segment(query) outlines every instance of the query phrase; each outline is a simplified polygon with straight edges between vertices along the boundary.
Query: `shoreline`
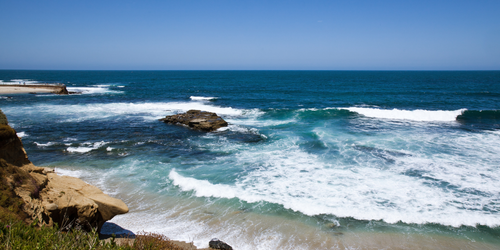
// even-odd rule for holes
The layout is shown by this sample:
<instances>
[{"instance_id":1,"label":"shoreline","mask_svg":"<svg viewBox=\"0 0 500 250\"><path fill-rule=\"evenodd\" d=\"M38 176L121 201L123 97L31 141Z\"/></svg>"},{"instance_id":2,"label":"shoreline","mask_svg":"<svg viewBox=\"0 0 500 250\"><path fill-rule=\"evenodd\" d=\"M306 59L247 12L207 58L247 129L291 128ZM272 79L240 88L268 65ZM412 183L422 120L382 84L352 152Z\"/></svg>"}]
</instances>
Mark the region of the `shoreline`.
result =
<instances>
[{"instance_id":1,"label":"shoreline","mask_svg":"<svg viewBox=\"0 0 500 250\"><path fill-rule=\"evenodd\" d=\"M43 93L64 94L68 94L68 92L65 85L41 85L43 84L37 85L21 85L14 84L10 85L0 85L0 95L11 94L36 94Z\"/></svg>"}]
</instances>

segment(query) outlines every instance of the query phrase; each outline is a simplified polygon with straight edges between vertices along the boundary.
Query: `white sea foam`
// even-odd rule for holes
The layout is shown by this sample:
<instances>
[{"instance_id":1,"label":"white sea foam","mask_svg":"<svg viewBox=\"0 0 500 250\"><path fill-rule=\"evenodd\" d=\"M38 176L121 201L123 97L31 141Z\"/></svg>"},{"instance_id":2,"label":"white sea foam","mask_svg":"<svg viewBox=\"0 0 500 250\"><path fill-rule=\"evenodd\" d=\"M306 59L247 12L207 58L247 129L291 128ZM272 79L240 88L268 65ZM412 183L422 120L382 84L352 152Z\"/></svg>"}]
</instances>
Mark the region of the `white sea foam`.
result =
<instances>
[{"instance_id":1,"label":"white sea foam","mask_svg":"<svg viewBox=\"0 0 500 250\"><path fill-rule=\"evenodd\" d=\"M487 131L485 132L489 133L497 135L500 135L500 130L493 130L491 131Z\"/></svg>"},{"instance_id":2,"label":"white sea foam","mask_svg":"<svg viewBox=\"0 0 500 250\"><path fill-rule=\"evenodd\" d=\"M33 142L39 147L46 147L51 146L56 144L58 143L53 142L43 143Z\"/></svg>"},{"instance_id":3,"label":"white sea foam","mask_svg":"<svg viewBox=\"0 0 500 250\"><path fill-rule=\"evenodd\" d=\"M195 96L190 96L190 99L194 101L206 101L218 99L217 97L211 97Z\"/></svg>"},{"instance_id":4,"label":"white sea foam","mask_svg":"<svg viewBox=\"0 0 500 250\"><path fill-rule=\"evenodd\" d=\"M226 131L231 131L239 133L251 134L263 136L265 139L265 136L261 134L260 133L258 129L254 128L245 127L243 126L230 124L226 127L219 128L217 131L219 132Z\"/></svg>"},{"instance_id":5,"label":"white sea foam","mask_svg":"<svg viewBox=\"0 0 500 250\"><path fill-rule=\"evenodd\" d=\"M79 170L71 170L57 167L55 168L54 169L55 173L62 176L69 176L78 178L82 177L84 172Z\"/></svg>"},{"instance_id":6,"label":"white sea foam","mask_svg":"<svg viewBox=\"0 0 500 250\"><path fill-rule=\"evenodd\" d=\"M109 143L102 141L101 142L97 142L91 143L90 142L82 143L83 146L77 147L68 147L67 150L68 152L75 153L86 153L99 148Z\"/></svg>"},{"instance_id":7,"label":"white sea foam","mask_svg":"<svg viewBox=\"0 0 500 250\"><path fill-rule=\"evenodd\" d=\"M197 109L217 113L225 118L232 117L242 117L240 116L250 117L258 115L262 113L259 109L239 109L228 107L222 107L203 102L148 102L146 103L117 103L95 104L85 104L63 105L41 104L30 107L20 107L15 111L20 112L33 112L34 109L40 114L47 115L51 117L55 117L60 116L59 122L78 122L88 120L104 120L116 117L125 117L129 116L138 117L153 121L168 115L185 112L191 109Z\"/></svg>"},{"instance_id":8,"label":"white sea foam","mask_svg":"<svg viewBox=\"0 0 500 250\"><path fill-rule=\"evenodd\" d=\"M483 138L484 134L462 136L442 135L441 139L446 143L454 142L456 146L466 150L470 149L475 155L458 156L438 155L428 158L428 152L409 154L366 148L366 150L374 150L373 156L371 152L362 153L355 147L347 146L343 139L327 133L321 136L326 145L338 144L347 161L342 158L326 159L307 153L297 146L298 138L290 138L259 149L251 148L230 157L239 166L254 165L260 166L232 184L213 184L206 180L183 176L175 170L170 171L169 178L184 191L193 191L194 195L203 197L236 198L250 202L264 201L281 204L285 207L308 215L331 214L341 217L351 217L363 220L383 220L389 223L403 222L408 223L437 223L454 226L481 224L491 226L500 226L500 217L483 209L483 205L492 204L500 190L500 184L496 180L500 180L500 171L493 169L494 162L500 160L496 153L500 146L473 151L478 142L488 142L493 138ZM471 193L462 191L458 194L442 187L448 183L461 190L478 190ZM402 135L401 139L416 140L426 134L411 135ZM394 162L391 168L387 167L386 159L377 157L391 157ZM435 143L438 138L432 137L425 138L426 143ZM474 164L469 158L475 159L482 158L484 162ZM469 163L475 168L462 166ZM412 176L413 171L422 177ZM488 177L492 182L485 180L485 172ZM352 160L361 162L352 165ZM425 148L432 149L431 144ZM482 195L481 192L492 195Z\"/></svg>"},{"instance_id":9,"label":"white sea foam","mask_svg":"<svg viewBox=\"0 0 500 250\"><path fill-rule=\"evenodd\" d=\"M197 180L193 178L185 177L178 174L175 169L170 172L169 177L173 181L174 185L178 186L184 191L188 191L195 190L195 195L203 197L209 197L214 195L212 194L217 194L217 197L226 198L232 198L237 197L234 189L228 189L226 185L215 184L211 184L211 183L205 180Z\"/></svg>"},{"instance_id":10,"label":"white sea foam","mask_svg":"<svg viewBox=\"0 0 500 250\"><path fill-rule=\"evenodd\" d=\"M7 82L3 81L0 81L0 84L22 84L20 85L25 84L35 84L39 83L38 81L34 81L31 79L13 79Z\"/></svg>"},{"instance_id":11,"label":"white sea foam","mask_svg":"<svg viewBox=\"0 0 500 250\"><path fill-rule=\"evenodd\" d=\"M21 132L17 132L16 135L21 138L26 137L28 137L28 134L26 132L22 131Z\"/></svg>"},{"instance_id":12,"label":"white sea foam","mask_svg":"<svg viewBox=\"0 0 500 250\"><path fill-rule=\"evenodd\" d=\"M109 87L109 85L97 85L94 87L67 87L67 90L70 92L74 92L84 94L119 94L124 92L122 91L110 90Z\"/></svg>"},{"instance_id":13,"label":"white sea foam","mask_svg":"<svg viewBox=\"0 0 500 250\"><path fill-rule=\"evenodd\" d=\"M348 110L369 117L387 119L401 120L424 121L431 121L444 122L455 121L457 116L462 114L466 109L463 109L450 111L436 110L438 111L424 110L404 110L394 109L390 110L386 109L369 108L353 107L348 108L337 108L339 109Z\"/></svg>"}]
</instances>

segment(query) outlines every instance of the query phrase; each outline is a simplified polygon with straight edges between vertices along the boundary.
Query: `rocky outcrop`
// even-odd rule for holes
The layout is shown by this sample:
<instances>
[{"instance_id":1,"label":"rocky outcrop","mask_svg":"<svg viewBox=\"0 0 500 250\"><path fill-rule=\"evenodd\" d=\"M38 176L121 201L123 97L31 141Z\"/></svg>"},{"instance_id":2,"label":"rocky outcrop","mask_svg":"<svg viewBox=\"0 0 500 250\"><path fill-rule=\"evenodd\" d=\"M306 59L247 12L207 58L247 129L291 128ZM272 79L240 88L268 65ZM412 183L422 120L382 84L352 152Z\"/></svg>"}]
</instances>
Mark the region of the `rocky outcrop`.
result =
<instances>
[{"instance_id":1,"label":"rocky outcrop","mask_svg":"<svg viewBox=\"0 0 500 250\"><path fill-rule=\"evenodd\" d=\"M205 111L195 110L190 110L185 113L169 116L159 120L166 123L173 124L179 124L187 126L194 129L209 132L217 130L219 128L228 126L228 123L215 113Z\"/></svg>"},{"instance_id":2,"label":"rocky outcrop","mask_svg":"<svg viewBox=\"0 0 500 250\"><path fill-rule=\"evenodd\" d=\"M25 164L29 164L30 162L26 153L24 149L21 141L18 137L15 130L8 125L9 124L0 124L0 158L3 158L7 163L12 164L16 166L21 166ZM5 123L8 121L5 119Z\"/></svg>"},{"instance_id":3,"label":"rocky outcrop","mask_svg":"<svg viewBox=\"0 0 500 250\"><path fill-rule=\"evenodd\" d=\"M128 207L120 200L106 195L99 189L77 178L57 175L52 169L35 166L29 161L21 141L17 136L15 130L6 124L0 124L0 152L1 182L5 183L5 187L11 187L17 196L21 197L24 202L23 210L28 215L27 222L38 221L40 225L53 226L56 222L62 229L79 228L86 230L94 228L100 229L105 221L109 220L116 215L128 212Z\"/></svg>"},{"instance_id":4,"label":"rocky outcrop","mask_svg":"<svg viewBox=\"0 0 500 250\"><path fill-rule=\"evenodd\" d=\"M230 250L234 250L233 249L231 246L224 242L219 240L220 239L214 238L209 243L209 247L212 249Z\"/></svg>"},{"instance_id":5,"label":"rocky outcrop","mask_svg":"<svg viewBox=\"0 0 500 250\"><path fill-rule=\"evenodd\" d=\"M68 95L69 93L65 85L61 85L63 86L60 86L60 89L55 91L54 93L56 94L63 95Z\"/></svg>"},{"instance_id":6,"label":"rocky outcrop","mask_svg":"<svg viewBox=\"0 0 500 250\"><path fill-rule=\"evenodd\" d=\"M115 215L127 213L129 208L120 200L109 196L96 187L86 183L78 178L66 176L60 176L54 173L51 169L38 167L31 165L22 166L35 180L39 190L36 199L29 189L17 188L16 193L26 201L25 211L32 217L32 221L36 219L43 224L51 226L57 223L62 229L68 229L77 227L87 230L94 228L100 229L105 221L112 219Z\"/></svg>"},{"instance_id":7,"label":"rocky outcrop","mask_svg":"<svg viewBox=\"0 0 500 250\"><path fill-rule=\"evenodd\" d=\"M8 125L8 121L6 116L5 115L2 111L1 109L0 111L0 125Z\"/></svg>"}]
</instances>

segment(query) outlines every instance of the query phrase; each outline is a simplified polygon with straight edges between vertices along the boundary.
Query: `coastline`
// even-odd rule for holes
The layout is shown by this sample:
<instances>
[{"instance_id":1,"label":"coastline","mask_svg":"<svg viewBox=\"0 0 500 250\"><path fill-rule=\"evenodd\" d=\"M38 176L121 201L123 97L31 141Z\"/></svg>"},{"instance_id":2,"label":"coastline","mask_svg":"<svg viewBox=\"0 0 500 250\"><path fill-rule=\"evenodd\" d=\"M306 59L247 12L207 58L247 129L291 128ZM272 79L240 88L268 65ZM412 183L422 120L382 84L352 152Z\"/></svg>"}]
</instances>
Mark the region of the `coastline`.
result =
<instances>
[{"instance_id":1,"label":"coastline","mask_svg":"<svg viewBox=\"0 0 500 250\"><path fill-rule=\"evenodd\" d=\"M80 178L130 205L130 213L114 217L110 222L123 230L105 230L104 234L152 232L204 247L211 238L218 237L238 249L327 249L342 245L346 247L401 248L415 246L429 246L442 249L496 249L498 245L498 217L494 219L495 203L489 203L498 187L492 180L498 179L494 164L499 159L497 154L499 130L496 119L498 112L494 104L483 105L490 93L469 100L460 95L449 97L445 103L435 104L433 95L395 90L386 94L376 91L394 86L389 84L367 88L371 94L358 100L387 106L380 107L355 105L356 91L354 87L329 92L323 96L319 92L294 94L286 90L282 94L280 85L266 92L248 96L248 89L230 89L240 80L219 80L220 74L206 74L214 85L208 85L205 77L192 81L193 73L144 73L136 78L120 73L68 75L64 72L51 78L68 84L68 90L83 93L66 98L53 94L11 95L13 100L1 96L2 105L36 163L53 168L59 173ZM227 118L230 126L214 133L204 133L159 122L158 118L187 111L191 108L210 110ZM460 87L449 84L437 93L444 96ZM287 81L292 89L303 89L305 85ZM476 96L476 87L463 94ZM444 113L451 117L436 122ZM328 102L333 94L340 100ZM177 83L171 79L179 79L187 83ZM196 100L193 96L212 99ZM36 76L21 78L38 80ZM430 121L421 121L424 114ZM473 241L494 244L489 246ZM327 80L317 82L327 84Z\"/></svg>"},{"instance_id":2,"label":"coastline","mask_svg":"<svg viewBox=\"0 0 500 250\"><path fill-rule=\"evenodd\" d=\"M28 94L32 93L36 94L43 93L66 94L68 94L68 92L65 85L18 85L14 84L12 85L0 85L0 95L5 94Z\"/></svg>"}]
</instances>

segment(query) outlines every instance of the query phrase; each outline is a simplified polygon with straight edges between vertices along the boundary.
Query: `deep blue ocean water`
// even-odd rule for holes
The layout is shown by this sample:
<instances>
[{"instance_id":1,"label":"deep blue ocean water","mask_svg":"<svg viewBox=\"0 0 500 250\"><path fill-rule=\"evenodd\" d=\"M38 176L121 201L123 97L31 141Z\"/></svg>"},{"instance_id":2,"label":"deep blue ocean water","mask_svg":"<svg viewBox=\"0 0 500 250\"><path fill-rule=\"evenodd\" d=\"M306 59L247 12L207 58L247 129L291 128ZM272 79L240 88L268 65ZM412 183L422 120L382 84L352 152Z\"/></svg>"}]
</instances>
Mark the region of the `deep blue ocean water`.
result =
<instances>
[{"instance_id":1,"label":"deep blue ocean water","mask_svg":"<svg viewBox=\"0 0 500 250\"><path fill-rule=\"evenodd\" d=\"M0 107L22 139L31 161L37 165L55 167L58 173L76 176L125 201L130 208L129 214L116 217L102 229L109 233L148 231L161 232L174 239L190 241L201 247L215 236L240 249L409 249L499 249L500 240L500 71L26 71L0 70L0 82L62 83L79 94L65 96L41 94L7 95L0 96ZM158 119L190 109L197 109L215 112L223 117L230 125L210 134L162 123Z\"/></svg>"}]
</instances>

